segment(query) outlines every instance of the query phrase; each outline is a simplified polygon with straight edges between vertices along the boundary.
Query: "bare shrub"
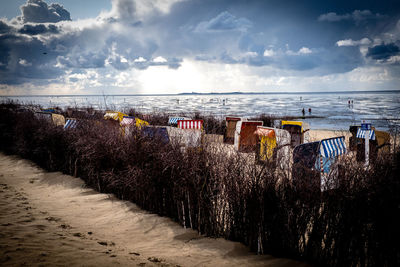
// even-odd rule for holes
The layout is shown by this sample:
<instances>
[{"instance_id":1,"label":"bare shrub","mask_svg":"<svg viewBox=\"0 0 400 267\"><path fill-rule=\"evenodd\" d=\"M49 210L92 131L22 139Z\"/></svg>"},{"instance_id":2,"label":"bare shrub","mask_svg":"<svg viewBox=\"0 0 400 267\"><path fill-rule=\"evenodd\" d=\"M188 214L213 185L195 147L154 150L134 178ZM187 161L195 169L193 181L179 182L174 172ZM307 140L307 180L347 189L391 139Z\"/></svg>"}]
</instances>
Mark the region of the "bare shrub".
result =
<instances>
[{"instance_id":1,"label":"bare shrub","mask_svg":"<svg viewBox=\"0 0 400 267\"><path fill-rule=\"evenodd\" d=\"M340 266L396 266L399 262L399 208L400 202L399 153L382 154L367 168L351 159L342 160L338 178L340 182L337 189L321 192L314 184L319 174L296 168L302 176L298 183L293 184L287 172L277 171L271 163L255 164L248 155L230 151L223 144L182 150L178 145L166 144L160 139L150 139L137 130L128 137L123 136L117 123L107 123L95 116L82 118L76 129L66 130L35 118L31 111L18 112L22 108L14 103L0 104L0 148L5 152L18 154L34 161L44 168L50 170L59 170L65 173L81 177L89 185L102 192L112 193L120 198L134 202L143 208L161 215L171 217L185 227L190 227L208 236L223 237L246 244L255 252L302 259L319 265ZM222 133L224 123L210 117L202 117L198 114L195 118L204 119L207 132Z\"/></svg>"}]
</instances>

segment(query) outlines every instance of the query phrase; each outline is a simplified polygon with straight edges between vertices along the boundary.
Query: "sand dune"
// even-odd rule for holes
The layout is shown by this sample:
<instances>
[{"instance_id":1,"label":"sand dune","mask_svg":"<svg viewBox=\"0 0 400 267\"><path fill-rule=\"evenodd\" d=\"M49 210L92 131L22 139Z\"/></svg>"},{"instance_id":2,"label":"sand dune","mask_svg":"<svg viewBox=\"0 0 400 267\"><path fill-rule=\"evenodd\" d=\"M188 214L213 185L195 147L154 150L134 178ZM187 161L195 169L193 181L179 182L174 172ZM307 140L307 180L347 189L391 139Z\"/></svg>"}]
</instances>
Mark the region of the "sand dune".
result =
<instances>
[{"instance_id":1,"label":"sand dune","mask_svg":"<svg viewBox=\"0 0 400 267\"><path fill-rule=\"evenodd\" d=\"M134 204L116 199L111 195L98 193L91 189L86 188L82 180L56 172L48 173L37 167L29 161L13 156L0 155L0 265L5 266L77 266L111 266L115 265L152 266L306 266L306 264L287 259L276 258L267 255L261 256L250 253L247 248L239 243L200 236L194 231L182 227L169 219L141 210Z\"/></svg>"}]
</instances>

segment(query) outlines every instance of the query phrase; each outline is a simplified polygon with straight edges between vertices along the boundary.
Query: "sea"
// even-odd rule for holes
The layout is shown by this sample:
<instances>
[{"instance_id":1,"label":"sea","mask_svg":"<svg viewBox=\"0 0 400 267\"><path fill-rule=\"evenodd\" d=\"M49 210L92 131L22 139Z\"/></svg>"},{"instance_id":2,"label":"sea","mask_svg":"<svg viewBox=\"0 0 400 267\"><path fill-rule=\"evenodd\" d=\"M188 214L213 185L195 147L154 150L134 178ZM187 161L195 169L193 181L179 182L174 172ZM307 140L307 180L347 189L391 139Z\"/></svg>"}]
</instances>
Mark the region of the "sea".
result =
<instances>
[{"instance_id":1,"label":"sea","mask_svg":"<svg viewBox=\"0 0 400 267\"><path fill-rule=\"evenodd\" d=\"M275 116L286 116L301 117L298 119L308 123L312 129L348 130L350 125L358 125L362 122L370 123L377 129L400 132L400 91L354 91L352 92L336 92L296 93L257 93L199 94L195 93L168 95L55 95L1 96L0 101L14 100L22 104L30 104L39 105L44 108L59 107L63 108L72 107L92 107L96 109L125 111L131 109L144 113L160 112L167 113L172 116L183 114L193 114L197 112L206 115L211 115L222 119L226 116L254 117L263 114ZM303 118L303 108L305 113Z\"/></svg>"}]
</instances>

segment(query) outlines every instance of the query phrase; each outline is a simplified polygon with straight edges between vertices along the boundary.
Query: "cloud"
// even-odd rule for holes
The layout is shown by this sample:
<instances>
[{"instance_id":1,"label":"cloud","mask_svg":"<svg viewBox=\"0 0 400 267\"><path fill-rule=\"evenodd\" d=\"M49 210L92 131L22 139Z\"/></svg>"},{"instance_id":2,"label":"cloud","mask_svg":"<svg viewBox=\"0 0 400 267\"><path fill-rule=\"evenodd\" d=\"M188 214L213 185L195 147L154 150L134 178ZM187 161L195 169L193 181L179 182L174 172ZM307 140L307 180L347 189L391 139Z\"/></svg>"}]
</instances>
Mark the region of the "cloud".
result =
<instances>
[{"instance_id":1,"label":"cloud","mask_svg":"<svg viewBox=\"0 0 400 267\"><path fill-rule=\"evenodd\" d=\"M397 45L393 43L388 43L390 44L384 44L378 45L368 48L368 52L367 52L366 56L376 60L386 60L390 58L399 54L400 53L400 49Z\"/></svg>"},{"instance_id":2,"label":"cloud","mask_svg":"<svg viewBox=\"0 0 400 267\"><path fill-rule=\"evenodd\" d=\"M312 52L312 50L306 47L303 47L299 49L298 53L301 54L311 54Z\"/></svg>"},{"instance_id":3,"label":"cloud","mask_svg":"<svg viewBox=\"0 0 400 267\"><path fill-rule=\"evenodd\" d=\"M266 49L263 54L263 56L267 57L271 57L275 55L275 52L271 49Z\"/></svg>"},{"instance_id":4,"label":"cloud","mask_svg":"<svg viewBox=\"0 0 400 267\"><path fill-rule=\"evenodd\" d=\"M66 21L71 20L69 12L61 5L56 3L48 4L42 0L28 0L26 4L22 5L20 9L21 9L22 15L16 18L24 23L31 22L37 23L52 22Z\"/></svg>"},{"instance_id":5,"label":"cloud","mask_svg":"<svg viewBox=\"0 0 400 267\"><path fill-rule=\"evenodd\" d=\"M6 22L0 19L0 34L6 33L10 32L13 28L9 26Z\"/></svg>"},{"instance_id":6,"label":"cloud","mask_svg":"<svg viewBox=\"0 0 400 267\"><path fill-rule=\"evenodd\" d=\"M341 46L356 46L365 45L369 45L371 44L371 40L368 38L364 38L362 39L357 41L350 39L336 41L336 45L340 47Z\"/></svg>"},{"instance_id":7,"label":"cloud","mask_svg":"<svg viewBox=\"0 0 400 267\"><path fill-rule=\"evenodd\" d=\"M330 12L325 14L323 14L318 17L318 21L335 22L344 21L348 20L352 20L356 22L357 23L364 20L371 19L379 19L384 17L386 17L378 13L374 14L369 10L355 10L351 13L347 13L342 15L340 15L334 12Z\"/></svg>"},{"instance_id":8,"label":"cloud","mask_svg":"<svg viewBox=\"0 0 400 267\"><path fill-rule=\"evenodd\" d=\"M165 63L168 61L166 59L161 56L159 56L155 58L154 57L153 62L158 63Z\"/></svg>"},{"instance_id":9,"label":"cloud","mask_svg":"<svg viewBox=\"0 0 400 267\"><path fill-rule=\"evenodd\" d=\"M112 10L106 15L108 20L114 22L119 20L126 21L134 21L135 24L141 24L143 19L144 20L149 17L162 14L167 14L170 10L173 5L184 0L112 0Z\"/></svg>"},{"instance_id":10,"label":"cloud","mask_svg":"<svg viewBox=\"0 0 400 267\"><path fill-rule=\"evenodd\" d=\"M25 67L33 66L31 65L33 64L24 59L19 59L19 64Z\"/></svg>"},{"instance_id":11,"label":"cloud","mask_svg":"<svg viewBox=\"0 0 400 267\"><path fill-rule=\"evenodd\" d=\"M305 55L313 53L311 52L313 51L309 48L307 47L303 47L301 48L296 52L293 51L288 49L286 52L286 54L291 55Z\"/></svg>"},{"instance_id":12,"label":"cloud","mask_svg":"<svg viewBox=\"0 0 400 267\"><path fill-rule=\"evenodd\" d=\"M43 14L45 10L58 12L61 6L53 4L48 5L43 1L29 1L21 7L22 15L11 21L0 19L0 84L20 84L28 82L39 83L48 79L60 79L69 72L85 69L113 69L120 71L132 68L145 69L151 66L164 66L174 69L179 67L182 59L171 55L165 56L161 53L157 53L164 58L163 62L150 60L159 47L156 35L124 21L118 21L111 22L105 19L110 13L104 13L97 19L91 19L78 21L48 22L26 22L33 21L55 20L50 18L51 14L45 19ZM114 4L120 3L120 11L127 9L123 4L135 1L124 1L114 1ZM65 19L69 18L69 12L65 11L68 15ZM137 10L133 11L137 15Z\"/></svg>"},{"instance_id":13,"label":"cloud","mask_svg":"<svg viewBox=\"0 0 400 267\"><path fill-rule=\"evenodd\" d=\"M103 86L104 90L112 87L117 91L120 85L140 88L140 79L131 76L146 73L181 73L184 62L189 60L192 66L218 66L216 77L231 69L252 69L247 75L264 75L263 71L269 68L280 81L290 81L289 76L318 76L345 73L366 65L384 65L390 68L399 63L399 54L394 53L383 62L376 62L372 57L378 57L372 47L383 43L399 45L400 34L398 18L387 17L369 24L359 22L379 17L374 8L364 4L358 11L348 7L341 9L343 14L334 13L321 15L321 21L344 21L357 23L316 24L314 19L324 12L326 7L304 8L304 4L294 2L283 11L273 2L253 1L251 5L238 1L195 0L188 1L174 0L112 0L112 10L102 12L95 18L72 21L47 0L28 1L21 10L22 14L18 19L0 19L0 84L37 85L64 83L84 90L88 86ZM296 48L291 51L286 44ZM236 80L247 80L241 76ZM385 9L378 9L388 14ZM150 81L155 76L149 75Z\"/></svg>"},{"instance_id":14,"label":"cloud","mask_svg":"<svg viewBox=\"0 0 400 267\"><path fill-rule=\"evenodd\" d=\"M253 26L252 22L245 18L238 18L226 11L225 11L208 21L203 21L199 23L195 29L195 32L209 32L230 31L245 31L249 28Z\"/></svg>"},{"instance_id":15,"label":"cloud","mask_svg":"<svg viewBox=\"0 0 400 267\"><path fill-rule=\"evenodd\" d=\"M47 25L43 24L24 24L23 27L18 30L19 33L24 34L34 35L45 34L52 34L59 33L59 28L55 25L51 24Z\"/></svg>"}]
</instances>

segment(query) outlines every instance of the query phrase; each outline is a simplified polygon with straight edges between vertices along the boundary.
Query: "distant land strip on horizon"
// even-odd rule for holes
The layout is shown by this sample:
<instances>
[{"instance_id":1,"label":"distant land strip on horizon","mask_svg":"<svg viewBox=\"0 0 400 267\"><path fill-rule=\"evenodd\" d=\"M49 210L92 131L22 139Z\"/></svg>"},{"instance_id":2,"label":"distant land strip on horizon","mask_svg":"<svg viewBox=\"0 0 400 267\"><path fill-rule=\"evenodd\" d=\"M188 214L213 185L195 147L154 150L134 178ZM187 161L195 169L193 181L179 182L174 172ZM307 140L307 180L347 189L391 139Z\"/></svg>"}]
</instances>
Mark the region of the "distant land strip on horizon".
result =
<instances>
[{"instance_id":1,"label":"distant land strip on horizon","mask_svg":"<svg viewBox=\"0 0 400 267\"><path fill-rule=\"evenodd\" d=\"M235 92L210 92L206 93L196 92L187 92L172 94L96 94L78 95L80 94L72 95L0 95L0 97L73 97L96 96L174 96L197 95L298 95L305 94L303 95L318 94L361 94L366 93L366 94L389 93L400 93L400 89L396 90L386 90L378 91L380 90L364 91L326 91L304 92L239 92L241 91Z\"/></svg>"}]
</instances>

